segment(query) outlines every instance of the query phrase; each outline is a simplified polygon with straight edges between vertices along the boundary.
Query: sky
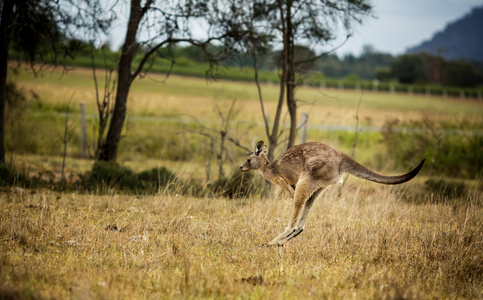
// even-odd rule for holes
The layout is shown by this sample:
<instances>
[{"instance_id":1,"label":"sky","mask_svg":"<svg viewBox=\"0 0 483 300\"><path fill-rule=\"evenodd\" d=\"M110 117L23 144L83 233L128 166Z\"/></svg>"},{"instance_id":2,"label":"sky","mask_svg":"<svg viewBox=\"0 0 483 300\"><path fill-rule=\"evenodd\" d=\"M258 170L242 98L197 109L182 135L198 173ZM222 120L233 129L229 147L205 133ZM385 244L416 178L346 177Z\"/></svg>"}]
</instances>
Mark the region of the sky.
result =
<instances>
[{"instance_id":1,"label":"sky","mask_svg":"<svg viewBox=\"0 0 483 300\"><path fill-rule=\"evenodd\" d=\"M431 38L435 33L443 30L447 24L457 20L470 12L473 7L483 5L483 0L372 0L373 7L375 18L369 18L361 25L357 26L351 39L335 52L339 55L351 53L357 56L360 54L364 45L372 45L377 51L399 55L404 53L407 49Z\"/></svg>"},{"instance_id":2,"label":"sky","mask_svg":"<svg viewBox=\"0 0 483 300\"><path fill-rule=\"evenodd\" d=\"M398 55L403 54L407 49L431 38L437 32L443 30L448 23L455 21L470 12L473 7L483 5L483 0L372 0L374 17L368 17L361 25L357 25L351 38L337 50L336 54L342 56L348 54L360 55L364 45L371 45L376 51ZM112 47L116 49L120 47L125 34L125 26L117 25L110 38ZM124 12L120 13L121 22L126 24L128 16L125 8ZM342 40L334 40L329 48L325 47L325 51L340 44ZM345 36L344 32L339 36Z\"/></svg>"}]
</instances>

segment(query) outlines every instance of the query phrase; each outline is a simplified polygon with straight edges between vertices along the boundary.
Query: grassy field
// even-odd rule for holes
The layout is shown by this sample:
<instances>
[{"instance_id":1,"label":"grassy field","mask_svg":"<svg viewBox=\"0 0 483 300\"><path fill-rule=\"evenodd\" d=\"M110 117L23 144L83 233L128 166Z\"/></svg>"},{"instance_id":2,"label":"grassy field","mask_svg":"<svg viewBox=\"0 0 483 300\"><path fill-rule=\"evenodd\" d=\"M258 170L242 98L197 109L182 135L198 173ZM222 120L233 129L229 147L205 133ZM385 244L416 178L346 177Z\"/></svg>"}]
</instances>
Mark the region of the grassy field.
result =
<instances>
[{"instance_id":1,"label":"grassy field","mask_svg":"<svg viewBox=\"0 0 483 300\"><path fill-rule=\"evenodd\" d=\"M168 161L172 160L202 163L206 160L207 140L187 130L183 127L190 124L196 129L192 116L208 127L217 128L221 122L216 106L226 115L230 102L237 100L234 116L231 121L230 135L240 135L242 143L251 147L260 139L266 139L256 87L253 83L224 81L209 82L204 79L172 76L166 81L164 75L149 75L134 82L128 101L128 117L120 146L119 158L121 162L152 159ZM349 91L303 87L298 87L299 119L303 113L309 113L308 140L326 142L346 152L351 153L354 136L355 117L358 113L359 125L368 128L377 128L395 120L400 123L423 120L427 120L441 124L445 122L457 126L463 122L469 123L471 130L483 131L483 105L481 101L413 95ZM28 94L33 92L37 99L29 110L31 115L24 121L13 120L24 137L18 142L19 134L11 136L7 133L7 146L12 141L16 161L27 166L34 166L39 164L26 156L33 154L54 157L60 155L62 147L61 138L64 122L63 112L72 97L70 108L74 113L69 119L75 128L69 147L69 156L80 157L79 102L86 102L88 115L88 140L92 154L96 119L95 91L90 69L78 69L63 73L59 70L45 72L36 78L28 70L20 68L17 72L9 74L9 78ZM377 168L383 167L380 157L387 156L387 148L378 146L383 137L380 132L366 131L361 131L356 158L363 163L373 165ZM268 116L273 118L278 92L278 85L262 84L263 95ZM327 126L344 126L348 128L337 131L327 131ZM245 154L238 151L234 158L242 158ZM288 117L284 109L284 124L288 124ZM361 104L358 112L356 107L360 99Z\"/></svg>"},{"instance_id":2,"label":"grassy field","mask_svg":"<svg viewBox=\"0 0 483 300\"><path fill-rule=\"evenodd\" d=\"M429 97L422 95L391 94L387 93L347 91L342 90L301 87L297 91L297 99L301 102L299 113L310 112L311 124L342 124L351 125L355 123L354 116L359 99L362 98L360 113L360 119L377 126L382 125L384 121L391 118L408 119L419 119L425 114L437 119L460 118L479 118L483 113L482 101L453 98ZM130 94L129 113L135 115L160 116L177 116L181 114L200 116L213 115L213 104L226 105L235 99L239 102L240 119L248 121L261 121L257 90L253 83L224 81L209 82L204 79L172 76L167 79L162 75L149 74L146 78L135 80ZM49 104L64 106L73 94L73 108L78 109L77 103L87 102L88 113L96 114L94 87L91 71L87 69L77 69L64 74L59 71L43 74L35 79L30 71L21 70L17 75L10 75L11 79L27 90L33 90ZM268 112L274 111L278 96L279 86L272 84L262 84L263 96L266 103Z\"/></svg>"},{"instance_id":3,"label":"grassy field","mask_svg":"<svg viewBox=\"0 0 483 300\"><path fill-rule=\"evenodd\" d=\"M328 298L353 299L387 298L392 299L474 299L483 297L483 211L481 207L481 192L471 190L462 206L442 202L416 205L403 202L401 195L411 196L413 185L399 190L370 183L359 183L344 189L342 198L337 198L337 188L331 189L312 209L304 233L281 248L260 247L281 231L288 217L292 202L284 197L277 197L231 200L220 198L192 198L162 193L154 196L138 197L115 194L103 196L57 193L44 190L34 191L17 188L2 191L0 203L0 298L75 298L125 299L180 298L320 299ZM435 202L438 195L427 195Z\"/></svg>"},{"instance_id":4,"label":"grassy field","mask_svg":"<svg viewBox=\"0 0 483 300\"><path fill-rule=\"evenodd\" d=\"M437 173L431 186L427 181L433 152L429 151L427 164L416 179L402 186L390 187L350 178L342 188L331 187L311 209L304 232L282 248L261 247L281 231L288 222L292 201L275 189L246 198L229 199L206 194L202 197L185 196L182 188L161 190L153 195L132 195L113 189L89 193L79 190L27 189L16 186L0 188L0 299L196 299L200 298L277 299L483 299L483 211L481 178L462 179L448 189ZM190 116L197 118L206 126L216 129L220 122L215 106L226 112L227 106L236 99L236 111L230 133L243 132L242 142L249 146L264 137L256 89L253 84L226 81L214 82L193 78L171 77L165 82L162 75L150 75L135 82L128 103L129 116L120 148L119 163L137 172L156 167L166 166L182 179L204 180L208 145L207 141L193 133L187 133L183 126L194 126ZM328 131L321 126L354 126L357 103L362 98L359 116L361 126L378 127L393 119L405 125L411 121L432 123L437 133L446 127L464 130L463 135L480 148L479 135L471 133L483 130L483 103L471 100L380 93L331 90L300 87L297 94L300 106L299 111L310 113L308 140L326 142L350 154L354 140L353 130ZM13 151L6 154L16 168L32 174L48 170L58 177L61 166L62 135L65 107L72 96L70 121L79 124L79 102L87 102L89 135L91 141L96 114L93 84L89 69L80 69L64 74L56 71L34 78L31 73L21 69L8 77L29 94L34 94L27 107L8 122L6 141ZM380 132L363 131L359 135L356 151L356 159L384 174L399 173L413 167L422 157L403 158L404 165L397 169ZM78 125L69 144L66 171L73 174L86 172L92 168L92 160L79 158ZM274 110L278 86L264 83L264 96L269 113ZM232 150L225 166L227 174L245 160L244 152ZM422 148L420 139L404 144ZM402 147L404 142L396 138L392 148ZM436 145L446 151L443 135ZM471 156L481 155L472 149Z\"/></svg>"}]
</instances>

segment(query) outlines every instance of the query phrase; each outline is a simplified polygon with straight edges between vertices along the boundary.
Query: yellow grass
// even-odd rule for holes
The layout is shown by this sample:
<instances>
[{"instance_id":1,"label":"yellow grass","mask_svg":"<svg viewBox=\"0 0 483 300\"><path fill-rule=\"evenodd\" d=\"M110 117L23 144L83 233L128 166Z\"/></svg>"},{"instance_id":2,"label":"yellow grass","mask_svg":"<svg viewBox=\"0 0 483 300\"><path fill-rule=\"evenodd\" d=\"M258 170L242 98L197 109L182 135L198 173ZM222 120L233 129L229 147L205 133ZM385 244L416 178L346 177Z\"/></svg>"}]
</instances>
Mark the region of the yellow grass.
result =
<instances>
[{"instance_id":1,"label":"yellow grass","mask_svg":"<svg viewBox=\"0 0 483 300\"><path fill-rule=\"evenodd\" d=\"M476 201L482 195L473 189L462 207L448 203L415 205L404 203L398 195L415 189L398 189L357 181L343 191L342 198L336 199L337 187L331 190L313 207L304 232L282 248L260 247L282 230L292 205L288 199L275 197L238 200L195 198L166 194L142 197L114 194L106 196L57 193L45 190L34 191L17 188L2 190L0 197L0 298L75 298L125 299L220 298L278 299L366 299L385 298L424 299L473 299L483 297L483 211Z\"/></svg>"}]
</instances>

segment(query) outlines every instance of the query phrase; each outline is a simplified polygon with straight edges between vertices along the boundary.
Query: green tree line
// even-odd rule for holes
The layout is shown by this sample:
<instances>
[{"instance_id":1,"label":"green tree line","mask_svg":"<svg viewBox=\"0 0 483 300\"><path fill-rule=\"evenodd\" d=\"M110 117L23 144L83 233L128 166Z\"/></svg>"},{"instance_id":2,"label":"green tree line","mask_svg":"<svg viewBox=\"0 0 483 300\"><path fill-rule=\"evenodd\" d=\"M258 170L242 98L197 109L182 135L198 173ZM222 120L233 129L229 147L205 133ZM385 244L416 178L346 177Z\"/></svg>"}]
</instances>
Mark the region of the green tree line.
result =
<instances>
[{"instance_id":1,"label":"green tree line","mask_svg":"<svg viewBox=\"0 0 483 300\"><path fill-rule=\"evenodd\" d=\"M400 85L414 85L413 92L427 92L427 86L431 86L432 91L437 94L442 94L442 87L474 88L483 86L483 62L464 60L446 60L442 57L425 53L411 54L396 56L386 53L379 52L372 47L367 45L359 56L350 54L340 57L335 54L325 55L314 59L314 62L301 65L297 70L300 74L308 74L303 78L310 78L306 81L319 86L323 80L328 87L338 87L340 80L344 82L346 88L354 88L357 82L370 82L377 79L380 83L379 90L390 90L389 83L399 83L397 91L408 90ZM164 73L171 71L175 74L181 75L203 77L209 68L210 59L204 51L198 47L190 45L176 45L169 47L165 47L158 50L156 60L145 69L153 72ZM215 78L253 81L253 57L241 52L234 52L218 63L222 68L211 70ZM272 49L266 49L261 55L259 64L260 72L260 81L265 82L278 82L280 76L276 74L280 67L280 52ZM63 48L78 52L67 59L67 64L88 67L92 66L91 52L95 47L87 42L76 40L65 41ZM316 57L316 53L306 47L298 46L294 48L297 59L310 59ZM115 59L120 55L120 51L111 50L108 43L100 47L114 68ZM97 66L101 68L106 66L104 57L99 53L95 59ZM23 61L25 53L16 52L13 48L11 58ZM137 62L142 56L141 50L137 57ZM455 89L453 94L459 94L459 89ZM219 47L211 45L212 51ZM366 86L362 83L361 88L371 88Z\"/></svg>"}]
</instances>

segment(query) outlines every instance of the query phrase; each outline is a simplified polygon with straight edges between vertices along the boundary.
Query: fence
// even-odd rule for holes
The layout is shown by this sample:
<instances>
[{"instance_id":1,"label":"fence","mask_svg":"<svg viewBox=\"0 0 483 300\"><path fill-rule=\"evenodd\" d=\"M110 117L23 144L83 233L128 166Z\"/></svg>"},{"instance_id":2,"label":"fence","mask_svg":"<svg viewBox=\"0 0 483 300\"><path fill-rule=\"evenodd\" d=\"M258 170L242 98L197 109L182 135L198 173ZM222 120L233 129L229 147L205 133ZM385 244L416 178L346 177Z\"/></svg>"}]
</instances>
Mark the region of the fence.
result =
<instances>
[{"instance_id":1,"label":"fence","mask_svg":"<svg viewBox=\"0 0 483 300\"><path fill-rule=\"evenodd\" d=\"M406 85L395 83L382 83L376 80L369 82L359 81L361 82L353 82L330 80L326 80L314 81L308 80L305 84L309 86L325 88L330 88L342 90L367 90L377 92L399 93L403 93L411 95L416 94L430 96L450 97L467 98L483 100L483 88L469 88L447 87L432 85Z\"/></svg>"}]
</instances>

